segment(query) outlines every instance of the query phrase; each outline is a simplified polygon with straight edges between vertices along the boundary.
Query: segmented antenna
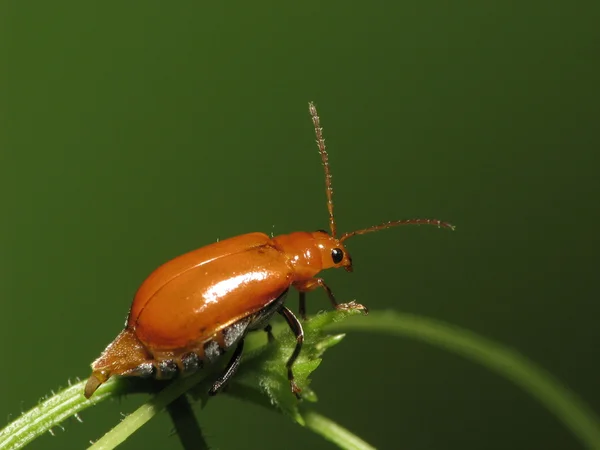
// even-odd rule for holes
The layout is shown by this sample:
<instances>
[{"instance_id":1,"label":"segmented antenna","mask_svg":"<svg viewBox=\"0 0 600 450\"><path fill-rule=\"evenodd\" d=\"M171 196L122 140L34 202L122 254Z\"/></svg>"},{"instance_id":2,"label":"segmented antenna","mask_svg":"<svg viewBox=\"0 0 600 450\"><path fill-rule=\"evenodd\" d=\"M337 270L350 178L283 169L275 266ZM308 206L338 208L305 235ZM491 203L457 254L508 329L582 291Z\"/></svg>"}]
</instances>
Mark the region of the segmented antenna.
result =
<instances>
[{"instance_id":1,"label":"segmented antenna","mask_svg":"<svg viewBox=\"0 0 600 450\"><path fill-rule=\"evenodd\" d=\"M333 210L333 192L331 180L332 177L330 171L328 158L328 154L326 150L325 141L323 137L320 121L316 108L313 102L309 102L309 110L315 129L316 141L322 161L325 173L325 177L327 201L331 234L335 238L337 230Z\"/></svg>"},{"instance_id":2,"label":"segmented antenna","mask_svg":"<svg viewBox=\"0 0 600 450\"><path fill-rule=\"evenodd\" d=\"M340 238L340 242L341 242L355 235L360 235L402 225L433 225L439 228L448 228L454 231L455 227L449 223L438 220L430 219L408 219L404 220L390 221L381 224L369 227L364 229L346 233Z\"/></svg>"}]
</instances>

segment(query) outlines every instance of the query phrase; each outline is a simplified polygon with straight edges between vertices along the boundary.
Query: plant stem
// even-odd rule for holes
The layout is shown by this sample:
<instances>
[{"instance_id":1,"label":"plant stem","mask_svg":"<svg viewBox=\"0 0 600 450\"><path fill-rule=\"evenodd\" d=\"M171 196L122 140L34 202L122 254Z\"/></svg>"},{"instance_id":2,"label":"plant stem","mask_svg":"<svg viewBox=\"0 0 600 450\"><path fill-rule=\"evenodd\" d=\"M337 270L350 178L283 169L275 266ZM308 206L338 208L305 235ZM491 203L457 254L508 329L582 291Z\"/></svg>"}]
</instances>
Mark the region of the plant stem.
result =
<instances>
[{"instance_id":1,"label":"plant stem","mask_svg":"<svg viewBox=\"0 0 600 450\"><path fill-rule=\"evenodd\" d=\"M342 448L346 450L375 450L375 448L347 430L331 420L313 411L304 411L302 415L304 419L306 427Z\"/></svg>"},{"instance_id":2,"label":"plant stem","mask_svg":"<svg viewBox=\"0 0 600 450\"><path fill-rule=\"evenodd\" d=\"M94 404L101 402L106 398L114 395L125 386L114 383L108 383L100 388L91 400L87 400L83 395L85 380L67 388L55 394L24 414L0 431L0 447L4 450L21 448L36 438L52 429L52 427L57 426L68 417L75 416L81 411Z\"/></svg>"},{"instance_id":3,"label":"plant stem","mask_svg":"<svg viewBox=\"0 0 600 450\"><path fill-rule=\"evenodd\" d=\"M132 434L157 414L164 409L177 398L184 394L186 391L199 382L204 373L200 372L192 376L176 380L170 384L133 413L129 415L90 447L89 450L102 450L113 449L124 441Z\"/></svg>"}]
</instances>

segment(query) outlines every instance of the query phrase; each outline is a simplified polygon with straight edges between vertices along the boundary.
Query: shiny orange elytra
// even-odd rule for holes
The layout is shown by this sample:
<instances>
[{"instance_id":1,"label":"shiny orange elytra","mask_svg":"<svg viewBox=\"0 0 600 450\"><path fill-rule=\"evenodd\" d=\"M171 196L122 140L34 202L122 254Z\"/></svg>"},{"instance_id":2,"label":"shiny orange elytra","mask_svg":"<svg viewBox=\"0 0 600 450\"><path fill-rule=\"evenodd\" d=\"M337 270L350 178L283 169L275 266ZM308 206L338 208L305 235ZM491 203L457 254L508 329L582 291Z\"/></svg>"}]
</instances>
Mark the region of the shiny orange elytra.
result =
<instances>
[{"instance_id":1,"label":"shiny orange elytra","mask_svg":"<svg viewBox=\"0 0 600 450\"><path fill-rule=\"evenodd\" d=\"M269 322L275 313L281 313L297 337L297 345L287 363L288 375L292 390L297 396L300 391L294 383L292 367L301 350L303 339L302 325L293 313L282 304L291 285L299 292L300 316L305 317L305 293L320 287L324 289L335 308L356 308L366 311L365 307L356 303L338 304L329 288L318 274L327 268L343 268L348 272L352 271L352 260L344 245L344 241L353 236L406 224L428 224L454 229L452 225L437 220L421 219L391 221L336 237L336 225L333 213L332 190L328 159L319 119L314 104L309 103L309 109L315 129L318 147L324 165L330 227L330 231L299 232L271 237L262 233L251 233L216 242L173 259L155 270L144 282L135 295L125 328L92 365L93 371L86 385L84 394L88 399L101 384L114 375L148 377L165 379L193 373L215 360L228 350L235 347L233 354L224 372L214 383L208 394L215 395L235 373L240 361L245 337L249 331L263 329L271 336Z\"/></svg>"}]
</instances>

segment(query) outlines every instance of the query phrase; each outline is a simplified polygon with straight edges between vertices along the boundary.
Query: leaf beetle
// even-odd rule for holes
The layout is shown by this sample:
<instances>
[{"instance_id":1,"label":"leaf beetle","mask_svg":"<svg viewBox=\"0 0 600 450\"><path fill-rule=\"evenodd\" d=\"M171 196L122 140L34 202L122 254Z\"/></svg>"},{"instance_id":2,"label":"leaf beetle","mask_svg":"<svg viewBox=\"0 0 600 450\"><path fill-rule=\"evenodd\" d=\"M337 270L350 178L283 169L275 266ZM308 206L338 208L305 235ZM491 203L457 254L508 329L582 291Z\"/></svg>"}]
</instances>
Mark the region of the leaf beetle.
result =
<instances>
[{"instance_id":1,"label":"leaf beetle","mask_svg":"<svg viewBox=\"0 0 600 450\"><path fill-rule=\"evenodd\" d=\"M303 339L302 325L293 312L283 304L290 286L299 291L299 312L302 319L306 316L305 297L307 292L322 287L335 308L354 308L368 310L358 303L338 304L331 290L318 274L325 269L340 268L352 272L352 260L343 243L351 237L405 224L427 224L454 229L449 223L427 219L415 219L391 221L338 236L333 211L333 193L328 158L319 118L315 105L309 102L309 110L316 133L316 141L324 169L330 230L311 232L300 231L273 237L257 232L241 235L216 242L177 257L159 267L142 283L134 297L124 329L92 364L92 371L84 390L85 397L90 398L99 386L113 375L147 377L165 379L192 374L233 348L233 353L223 373L213 384L208 394L215 395L234 374L241 359L245 336L250 331L264 329L270 334L269 321L275 313L281 314L297 338L297 344L287 363L287 374L292 392L298 396L300 391L294 382L293 365L301 350Z\"/></svg>"}]
</instances>

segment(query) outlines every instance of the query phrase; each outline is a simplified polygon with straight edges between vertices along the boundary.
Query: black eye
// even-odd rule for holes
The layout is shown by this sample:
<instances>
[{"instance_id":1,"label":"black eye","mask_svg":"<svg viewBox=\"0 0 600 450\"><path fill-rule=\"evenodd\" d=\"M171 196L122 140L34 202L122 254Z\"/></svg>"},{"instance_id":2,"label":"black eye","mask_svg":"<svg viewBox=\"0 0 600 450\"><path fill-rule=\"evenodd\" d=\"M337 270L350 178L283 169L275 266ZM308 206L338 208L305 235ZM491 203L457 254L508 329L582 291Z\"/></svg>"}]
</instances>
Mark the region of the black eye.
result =
<instances>
[{"instance_id":1,"label":"black eye","mask_svg":"<svg viewBox=\"0 0 600 450\"><path fill-rule=\"evenodd\" d=\"M343 259L344 255L342 250L338 248L336 248L332 250L332 254L331 252L333 262L336 264L340 263Z\"/></svg>"}]
</instances>

